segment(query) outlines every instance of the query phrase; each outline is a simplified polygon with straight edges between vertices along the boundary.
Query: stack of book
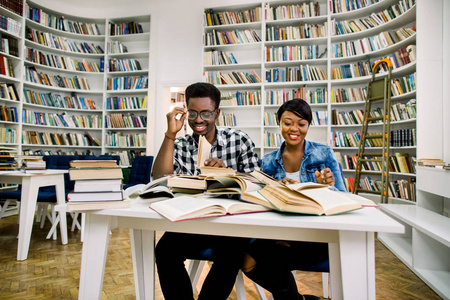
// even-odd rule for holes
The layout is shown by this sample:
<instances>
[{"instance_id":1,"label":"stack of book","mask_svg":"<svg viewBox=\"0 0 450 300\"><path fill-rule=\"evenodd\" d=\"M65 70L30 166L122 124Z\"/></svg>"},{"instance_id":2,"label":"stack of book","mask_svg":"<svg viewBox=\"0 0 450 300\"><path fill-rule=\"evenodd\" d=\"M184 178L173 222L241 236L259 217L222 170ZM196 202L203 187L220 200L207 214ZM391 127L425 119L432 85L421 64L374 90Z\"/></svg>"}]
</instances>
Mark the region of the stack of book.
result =
<instances>
[{"instance_id":1,"label":"stack of book","mask_svg":"<svg viewBox=\"0 0 450 300\"><path fill-rule=\"evenodd\" d=\"M42 156L16 156L16 159L21 160L21 169L26 173L35 173L33 174L40 173L44 173L46 169L46 162L44 161Z\"/></svg>"},{"instance_id":2,"label":"stack of book","mask_svg":"<svg viewBox=\"0 0 450 300\"><path fill-rule=\"evenodd\" d=\"M15 170L17 167L17 163L14 158L14 154L18 151L16 149L12 148L4 147L0 147L0 171L8 171Z\"/></svg>"},{"instance_id":3,"label":"stack of book","mask_svg":"<svg viewBox=\"0 0 450 300\"><path fill-rule=\"evenodd\" d=\"M118 166L116 160L75 160L70 162L70 166L69 173L70 179L75 181L74 190L67 195L68 200L67 209L70 211L89 210L93 210L109 208L120 208L129 207L129 201L124 201L122 185L122 180L123 176L121 167Z\"/></svg>"}]
</instances>

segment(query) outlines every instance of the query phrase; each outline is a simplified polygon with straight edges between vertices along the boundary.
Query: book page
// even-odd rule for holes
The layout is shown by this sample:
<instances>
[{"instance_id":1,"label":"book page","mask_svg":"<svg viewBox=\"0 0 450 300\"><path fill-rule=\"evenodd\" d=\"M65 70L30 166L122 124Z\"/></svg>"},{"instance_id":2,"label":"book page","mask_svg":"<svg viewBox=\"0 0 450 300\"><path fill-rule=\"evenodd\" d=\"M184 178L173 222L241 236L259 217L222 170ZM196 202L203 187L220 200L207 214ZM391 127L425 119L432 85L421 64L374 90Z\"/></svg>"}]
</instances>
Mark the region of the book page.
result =
<instances>
[{"instance_id":1,"label":"book page","mask_svg":"<svg viewBox=\"0 0 450 300\"><path fill-rule=\"evenodd\" d=\"M291 184L285 185L289 188L293 190L301 191L302 190L312 188L324 188L324 187L328 188L328 186L323 184L321 184L314 182L303 182L301 183Z\"/></svg>"},{"instance_id":2,"label":"book page","mask_svg":"<svg viewBox=\"0 0 450 300\"><path fill-rule=\"evenodd\" d=\"M359 203L346 196L346 193L337 192L333 191L328 188L315 188L311 189L302 189L301 194L305 195L313 199L321 205L326 214L332 214L340 210L348 208L346 207L360 208L361 206Z\"/></svg>"},{"instance_id":3,"label":"book page","mask_svg":"<svg viewBox=\"0 0 450 300\"><path fill-rule=\"evenodd\" d=\"M204 163L209 157L212 145L210 144L204 136L199 136L198 151L197 168L204 166Z\"/></svg>"}]
</instances>

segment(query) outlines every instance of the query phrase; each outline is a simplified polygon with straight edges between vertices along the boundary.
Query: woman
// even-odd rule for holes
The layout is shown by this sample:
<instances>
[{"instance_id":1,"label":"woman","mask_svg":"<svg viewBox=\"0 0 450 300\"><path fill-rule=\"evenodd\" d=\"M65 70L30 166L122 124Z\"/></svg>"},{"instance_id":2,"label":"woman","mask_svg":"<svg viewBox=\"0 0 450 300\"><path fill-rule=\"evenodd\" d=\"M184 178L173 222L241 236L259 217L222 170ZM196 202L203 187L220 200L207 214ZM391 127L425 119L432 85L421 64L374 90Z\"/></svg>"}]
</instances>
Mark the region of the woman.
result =
<instances>
[{"instance_id":1,"label":"woman","mask_svg":"<svg viewBox=\"0 0 450 300\"><path fill-rule=\"evenodd\" d=\"M280 148L264 156L263 161L263 171L267 174L284 183L307 182L316 182L328 185L333 189L346 192L341 170L334 153L329 146L305 140L312 118L311 108L306 101L299 99L294 99L284 103L279 109L277 113L281 134L285 141ZM249 246L242 269L247 276L267 290L271 292L275 300L313 300L321 298L311 295L299 295L292 270L306 270L311 267L328 261L328 245L324 243L319 243L284 241L257 239Z\"/></svg>"}]
</instances>

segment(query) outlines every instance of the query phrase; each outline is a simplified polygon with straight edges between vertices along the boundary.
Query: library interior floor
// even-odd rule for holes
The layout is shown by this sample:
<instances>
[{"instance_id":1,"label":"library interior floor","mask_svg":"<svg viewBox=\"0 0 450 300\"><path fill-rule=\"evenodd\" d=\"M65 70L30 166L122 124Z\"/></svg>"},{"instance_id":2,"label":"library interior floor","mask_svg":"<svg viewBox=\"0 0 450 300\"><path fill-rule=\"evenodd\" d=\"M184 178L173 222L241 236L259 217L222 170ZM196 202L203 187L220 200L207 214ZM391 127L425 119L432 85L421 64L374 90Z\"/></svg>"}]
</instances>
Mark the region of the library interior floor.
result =
<instances>
[{"instance_id":1,"label":"library interior floor","mask_svg":"<svg viewBox=\"0 0 450 300\"><path fill-rule=\"evenodd\" d=\"M47 222L43 229L39 228L39 224L35 223L32 234L28 259L22 262L16 261L18 227L16 215L0 219L0 299L34 299L77 299L82 245L80 241L80 231L69 232L69 244L61 245L60 240L45 240L51 223ZM377 299L381 300L404 299L423 299L432 300L441 298L436 294L377 240L376 245L376 287ZM135 299L133 271L128 229L114 229L110 240L103 287L102 299ZM300 292L309 294L322 295L321 273L298 272L297 276ZM248 300L254 300L259 299L250 280L245 279ZM156 287L156 299L160 300L164 299L157 282ZM228 299L237 299L234 291ZM204 267L204 275L207 271L208 267Z\"/></svg>"}]
</instances>

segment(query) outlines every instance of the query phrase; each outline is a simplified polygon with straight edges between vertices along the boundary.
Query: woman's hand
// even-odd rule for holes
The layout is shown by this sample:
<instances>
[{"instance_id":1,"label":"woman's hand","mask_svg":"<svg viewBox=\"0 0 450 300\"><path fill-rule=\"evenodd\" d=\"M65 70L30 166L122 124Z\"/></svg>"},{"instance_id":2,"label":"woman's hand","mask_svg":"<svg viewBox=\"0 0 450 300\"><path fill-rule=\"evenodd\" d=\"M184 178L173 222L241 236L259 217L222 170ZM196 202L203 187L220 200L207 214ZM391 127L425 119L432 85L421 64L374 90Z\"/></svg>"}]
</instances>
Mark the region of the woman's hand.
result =
<instances>
[{"instance_id":1,"label":"woman's hand","mask_svg":"<svg viewBox=\"0 0 450 300\"><path fill-rule=\"evenodd\" d=\"M217 167L226 167L224 161L222 159L216 158L210 158L206 160L204 164L206 165L204 166Z\"/></svg>"},{"instance_id":2,"label":"woman's hand","mask_svg":"<svg viewBox=\"0 0 450 300\"><path fill-rule=\"evenodd\" d=\"M334 176L330 168L326 168L319 172L317 169L315 172L315 176L317 183L325 184L330 186L334 186L335 182Z\"/></svg>"}]
</instances>

